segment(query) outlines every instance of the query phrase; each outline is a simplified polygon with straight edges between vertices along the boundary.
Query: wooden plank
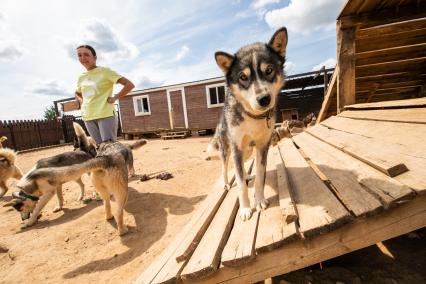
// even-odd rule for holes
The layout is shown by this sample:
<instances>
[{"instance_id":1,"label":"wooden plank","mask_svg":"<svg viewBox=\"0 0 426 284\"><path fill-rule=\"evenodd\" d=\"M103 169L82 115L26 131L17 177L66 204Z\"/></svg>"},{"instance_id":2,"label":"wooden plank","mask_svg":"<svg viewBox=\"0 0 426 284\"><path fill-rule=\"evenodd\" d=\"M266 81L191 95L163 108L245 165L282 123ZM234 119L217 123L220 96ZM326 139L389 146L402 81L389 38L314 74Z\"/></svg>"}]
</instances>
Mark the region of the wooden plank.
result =
<instances>
[{"instance_id":1,"label":"wooden plank","mask_svg":"<svg viewBox=\"0 0 426 284\"><path fill-rule=\"evenodd\" d=\"M396 109L376 110L372 111L366 110L359 110L355 111L351 110L346 111L338 115L339 116L350 118L371 120L386 121L394 122L415 123L419 123L426 124L426 108L408 108L406 109Z\"/></svg>"},{"instance_id":2,"label":"wooden plank","mask_svg":"<svg viewBox=\"0 0 426 284\"><path fill-rule=\"evenodd\" d=\"M142 273L136 281L136 283L154 283L161 282L155 280L160 272L166 270L170 272L172 278L176 276L177 272L183 264L176 261L176 257L181 256L186 253L196 245L198 239L200 239L213 216L227 193L223 186L222 178L219 179L206 199L203 204L191 218L187 225L184 228L161 255ZM169 268L174 267L175 269Z\"/></svg>"},{"instance_id":3,"label":"wooden plank","mask_svg":"<svg viewBox=\"0 0 426 284\"><path fill-rule=\"evenodd\" d=\"M426 28L426 18L421 18L419 19L415 19L410 21L400 22L394 23L390 25L383 25L379 27L362 29L358 31L357 36L360 39L369 38L369 39L387 35L393 35L395 39L402 33L420 29Z\"/></svg>"},{"instance_id":4,"label":"wooden plank","mask_svg":"<svg viewBox=\"0 0 426 284\"><path fill-rule=\"evenodd\" d=\"M426 43L419 43L419 44L400 46L400 47L377 49L370 51L359 53L356 54L356 65L357 67L371 64L375 64L388 62L397 61L409 58L420 58L426 56Z\"/></svg>"},{"instance_id":5,"label":"wooden plank","mask_svg":"<svg viewBox=\"0 0 426 284\"><path fill-rule=\"evenodd\" d=\"M355 28L342 29L340 20L338 21L337 38L337 64L339 67L339 72L337 80L337 113L346 105L355 104L355 35L356 31Z\"/></svg>"},{"instance_id":6,"label":"wooden plank","mask_svg":"<svg viewBox=\"0 0 426 284\"><path fill-rule=\"evenodd\" d=\"M317 118L316 124L318 124L325 119L330 105L333 98L336 97L337 91L337 79L339 75L339 66L337 65L333 74L329 85L326 92L327 92L324 98L319 114Z\"/></svg>"},{"instance_id":7,"label":"wooden plank","mask_svg":"<svg viewBox=\"0 0 426 284\"><path fill-rule=\"evenodd\" d=\"M405 234L414 230L422 228L426 226L426 196L422 196L416 198L412 201L378 215L371 217L358 219L354 222L327 234L321 235L312 239L297 241L291 243L279 249L266 253L258 255L255 262L239 268L233 268L221 267L219 271L212 277L198 282L199 284L210 283L227 283L225 284L254 283L270 277L284 274L305 267L363 248L391 238Z\"/></svg>"},{"instance_id":8,"label":"wooden plank","mask_svg":"<svg viewBox=\"0 0 426 284\"><path fill-rule=\"evenodd\" d=\"M291 182L294 187L294 199L299 216L300 231L306 237L310 237L317 234L329 231L351 220L351 216L328 188L315 174L293 144L292 140L285 140L280 146L280 151L290 177Z\"/></svg>"},{"instance_id":9,"label":"wooden plank","mask_svg":"<svg viewBox=\"0 0 426 284\"><path fill-rule=\"evenodd\" d=\"M287 223L286 222L279 204L277 188L278 184L276 167L277 161L282 165L277 147L270 149L270 154L268 160L265 188L265 197L269 200L270 204L268 208L260 213L255 249L258 254L279 248L285 244L299 238L297 231L295 222ZM294 208L294 204L288 204L293 208Z\"/></svg>"},{"instance_id":10,"label":"wooden plank","mask_svg":"<svg viewBox=\"0 0 426 284\"><path fill-rule=\"evenodd\" d=\"M389 144L385 146L376 139L364 137L329 129L321 125L316 126L307 130L307 132L317 138L331 145L356 158L366 163L380 171L392 177L396 176L409 170L401 161L401 156L394 152L398 145Z\"/></svg>"},{"instance_id":11,"label":"wooden plank","mask_svg":"<svg viewBox=\"0 0 426 284\"><path fill-rule=\"evenodd\" d=\"M356 216L369 216L375 214L384 208L388 208L402 202L413 198L414 193L411 189L354 158L327 144L318 140L306 133L304 133L294 138L297 145L301 147L308 156L328 178L337 195L351 212Z\"/></svg>"},{"instance_id":12,"label":"wooden plank","mask_svg":"<svg viewBox=\"0 0 426 284\"><path fill-rule=\"evenodd\" d=\"M326 128L325 126L318 125L307 130L308 133L358 159L364 162L388 175L392 176L399 171L398 163L405 165L408 171L393 177L397 180L415 190L418 194L422 194L426 192L426 181L424 178L426 174L425 159L426 161L426 152L420 150L412 147L408 147L403 145L385 142L377 139Z\"/></svg>"},{"instance_id":13,"label":"wooden plank","mask_svg":"<svg viewBox=\"0 0 426 284\"><path fill-rule=\"evenodd\" d=\"M426 107L426 98L417 98L415 99L401 100L382 102L363 104L357 104L345 106L345 110L369 109L377 109L396 108L417 107Z\"/></svg>"},{"instance_id":14,"label":"wooden plank","mask_svg":"<svg viewBox=\"0 0 426 284\"><path fill-rule=\"evenodd\" d=\"M220 260L220 256L230 232L234 220L238 210L238 190L234 188L230 190L220 207L212 222L187 264L182 271L181 274L182 279L187 280L191 280L204 278L211 274L218 269L218 265Z\"/></svg>"},{"instance_id":15,"label":"wooden plank","mask_svg":"<svg viewBox=\"0 0 426 284\"><path fill-rule=\"evenodd\" d=\"M279 148L276 148L276 150L272 152L276 169L277 175L277 179L278 195L280 207L285 220L287 224L297 221L298 218L297 211L293 197L294 193L292 191L288 174L286 169L285 164L279 152Z\"/></svg>"},{"instance_id":16,"label":"wooden plank","mask_svg":"<svg viewBox=\"0 0 426 284\"><path fill-rule=\"evenodd\" d=\"M258 225L259 215L260 211L255 211L249 220L243 221L238 214L236 214L234 224L230 235L223 250L221 257L221 263L226 266L235 267L248 263L254 260L256 256L254 250L254 246L256 238L256 233ZM249 197L254 197L254 184L252 179L248 186ZM251 207L254 208L254 202L253 198L250 198ZM252 172L255 172L256 165L254 163Z\"/></svg>"},{"instance_id":17,"label":"wooden plank","mask_svg":"<svg viewBox=\"0 0 426 284\"><path fill-rule=\"evenodd\" d=\"M342 116L333 116L322 122L322 125L334 129L368 137L375 138L381 141L408 146L418 152L426 152L425 136L426 130L426 124L416 124L380 121L363 120L347 118Z\"/></svg>"}]
</instances>

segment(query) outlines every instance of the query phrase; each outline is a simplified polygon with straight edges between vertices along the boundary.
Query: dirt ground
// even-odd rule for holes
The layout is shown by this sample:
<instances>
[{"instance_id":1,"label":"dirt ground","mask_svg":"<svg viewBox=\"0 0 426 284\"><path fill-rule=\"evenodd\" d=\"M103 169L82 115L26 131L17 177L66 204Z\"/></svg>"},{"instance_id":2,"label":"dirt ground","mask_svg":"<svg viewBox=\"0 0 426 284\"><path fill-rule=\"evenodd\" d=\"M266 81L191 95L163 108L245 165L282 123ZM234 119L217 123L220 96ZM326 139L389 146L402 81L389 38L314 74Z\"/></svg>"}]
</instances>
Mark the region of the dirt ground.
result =
<instances>
[{"instance_id":1,"label":"dirt ground","mask_svg":"<svg viewBox=\"0 0 426 284\"><path fill-rule=\"evenodd\" d=\"M57 202L55 196L46 206L38 223L31 228L20 230L21 221L18 213L12 209L1 206L10 199L11 189L0 202L0 283L131 283L163 250L186 223L205 197L220 174L220 164L218 160L204 161L205 150L210 137L200 137L181 140L149 140L148 144L135 152L135 170L138 175L167 171L173 174L174 178L167 180L152 179L143 182L136 178L130 180L129 187L129 197L125 210L125 222L131 231L121 239L117 234L115 222L104 221L104 209L101 201L91 200L93 189L87 176L84 176L87 204L77 201L79 190L77 184L71 182L63 186L65 203L63 212L51 213ZM426 260L425 231L420 231L412 238L403 236L384 243L394 258L384 254L375 246L323 263L322 268L318 265L297 271L274 279L275 284L286 281L292 283L392 283L425 283ZM25 171L29 170L38 159L71 150L71 146L60 147L18 155L18 165ZM12 190L15 182L9 181Z\"/></svg>"}]
</instances>

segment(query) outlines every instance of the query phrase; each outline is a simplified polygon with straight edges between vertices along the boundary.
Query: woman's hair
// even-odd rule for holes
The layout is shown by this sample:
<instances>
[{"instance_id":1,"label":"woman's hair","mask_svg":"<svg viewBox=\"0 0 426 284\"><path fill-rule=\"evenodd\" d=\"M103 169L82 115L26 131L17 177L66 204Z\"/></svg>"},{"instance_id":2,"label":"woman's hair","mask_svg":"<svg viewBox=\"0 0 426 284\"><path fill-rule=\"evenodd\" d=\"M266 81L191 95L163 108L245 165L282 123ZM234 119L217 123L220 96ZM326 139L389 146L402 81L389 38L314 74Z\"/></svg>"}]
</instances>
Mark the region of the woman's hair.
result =
<instances>
[{"instance_id":1,"label":"woman's hair","mask_svg":"<svg viewBox=\"0 0 426 284\"><path fill-rule=\"evenodd\" d=\"M94 48L92 46L88 45L81 45L77 47L77 49L82 48L86 48L90 50L93 56L96 56L96 52Z\"/></svg>"}]
</instances>

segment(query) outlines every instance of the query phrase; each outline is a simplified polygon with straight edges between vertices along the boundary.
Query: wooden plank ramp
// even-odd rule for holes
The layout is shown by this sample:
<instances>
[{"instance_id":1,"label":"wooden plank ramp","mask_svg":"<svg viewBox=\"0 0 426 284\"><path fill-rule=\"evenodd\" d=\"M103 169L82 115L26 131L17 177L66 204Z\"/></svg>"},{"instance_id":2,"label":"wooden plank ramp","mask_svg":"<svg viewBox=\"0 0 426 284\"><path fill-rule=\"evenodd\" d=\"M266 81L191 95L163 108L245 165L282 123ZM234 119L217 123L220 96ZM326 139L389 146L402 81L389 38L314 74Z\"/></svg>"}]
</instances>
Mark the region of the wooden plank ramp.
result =
<instances>
[{"instance_id":1,"label":"wooden plank ramp","mask_svg":"<svg viewBox=\"0 0 426 284\"><path fill-rule=\"evenodd\" d=\"M401 122L408 123L415 123L426 124L426 108L408 108L406 109L383 109L371 111L372 110L350 110L342 112L338 116L350 118L359 119L379 121Z\"/></svg>"},{"instance_id":2,"label":"wooden plank ramp","mask_svg":"<svg viewBox=\"0 0 426 284\"><path fill-rule=\"evenodd\" d=\"M362 161L395 179L415 190L419 194L425 194L426 181L424 178L426 175L426 153L422 153L414 148L394 143L385 142L378 139L327 128L322 125L318 125L307 130L306 132L323 141Z\"/></svg>"},{"instance_id":3,"label":"wooden plank ramp","mask_svg":"<svg viewBox=\"0 0 426 284\"><path fill-rule=\"evenodd\" d=\"M351 215L321 180L316 175L297 149L291 140L287 139L281 143L280 148L281 155L286 166L295 193L294 197L298 214L299 229L303 236L307 237L326 232L336 228L350 221Z\"/></svg>"},{"instance_id":4,"label":"wooden plank ramp","mask_svg":"<svg viewBox=\"0 0 426 284\"><path fill-rule=\"evenodd\" d=\"M426 98L418 98L414 99L398 100L379 102L373 103L365 103L350 105L345 106L344 109L347 110L373 109L397 108L418 107L426 107Z\"/></svg>"},{"instance_id":5,"label":"wooden plank ramp","mask_svg":"<svg viewBox=\"0 0 426 284\"><path fill-rule=\"evenodd\" d=\"M299 146L327 177L332 187L336 192L343 204L357 217L374 215L384 209L398 204L403 201L409 200L414 197L414 193L409 187L398 182L379 171L343 152L323 142L319 141L307 133L303 133L294 138L295 143Z\"/></svg>"},{"instance_id":6,"label":"wooden plank ramp","mask_svg":"<svg viewBox=\"0 0 426 284\"><path fill-rule=\"evenodd\" d=\"M280 205L280 192L278 192L278 186L277 165L282 165L282 161L277 147L273 147L269 151L265 186L264 190L265 196L269 201L269 206L267 209L260 212L255 248L257 254L273 250L278 248L300 237L297 231L295 220L297 219L297 216L293 216L293 222L286 223L286 216L282 214L285 212L295 214L293 202L289 196L286 198L289 198L287 205L294 211L287 210L283 211Z\"/></svg>"},{"instance_id":7,"label":"wooden plank ramp","mask_svg":"<svg viewBox=\"0 0 426 284\"><path fill-rule=\"evenodd\" d=\"M388 147L383 147L382 143L373 138L369 138L330 129L321 125L318 125L307 130L306 132L319 139L366 163L380 171L392 177L396 176L409 170L407 166L400 162L400 158L395 150L398 145L389 144Z\"/></svg>"}]
</instances>

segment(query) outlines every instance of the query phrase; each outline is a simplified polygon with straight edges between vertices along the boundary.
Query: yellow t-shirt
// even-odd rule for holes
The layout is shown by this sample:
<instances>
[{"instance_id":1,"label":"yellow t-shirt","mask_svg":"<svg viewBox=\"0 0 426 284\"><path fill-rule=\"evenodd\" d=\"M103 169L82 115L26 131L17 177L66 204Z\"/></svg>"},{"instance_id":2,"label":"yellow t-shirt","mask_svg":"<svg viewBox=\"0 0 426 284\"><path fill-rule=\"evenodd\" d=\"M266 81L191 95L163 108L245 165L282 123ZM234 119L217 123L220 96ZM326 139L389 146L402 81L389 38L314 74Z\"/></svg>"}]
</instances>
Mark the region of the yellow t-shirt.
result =
<instances>
[{"instance_id":1,"label":"yellow t-shirt","mask_svg":"<svg viewBox=\"0 0 426 284\"><path fill-rule=\"evenodd\" d=\"M83 97L83 103L81 107L82 119L87 121L97 119L109 117L114 115L114 105L107 102L107 98L111 96L113 91L113 86L122 76L108 68L104 67L97 67L89 71L82 73L78 79L77 88L77 92L81 93Z\"/></svg>"}]
</instances>

